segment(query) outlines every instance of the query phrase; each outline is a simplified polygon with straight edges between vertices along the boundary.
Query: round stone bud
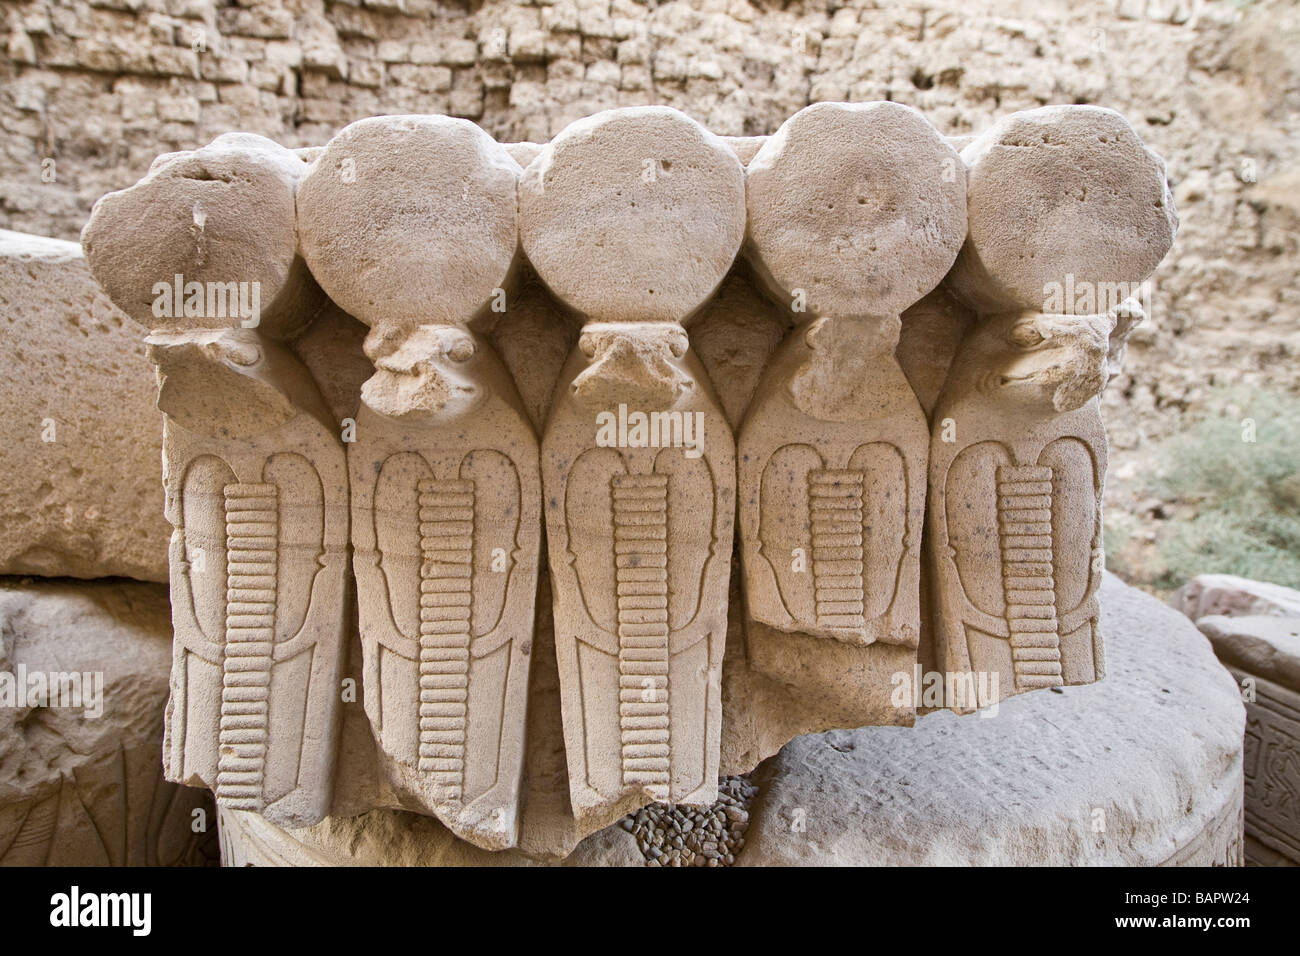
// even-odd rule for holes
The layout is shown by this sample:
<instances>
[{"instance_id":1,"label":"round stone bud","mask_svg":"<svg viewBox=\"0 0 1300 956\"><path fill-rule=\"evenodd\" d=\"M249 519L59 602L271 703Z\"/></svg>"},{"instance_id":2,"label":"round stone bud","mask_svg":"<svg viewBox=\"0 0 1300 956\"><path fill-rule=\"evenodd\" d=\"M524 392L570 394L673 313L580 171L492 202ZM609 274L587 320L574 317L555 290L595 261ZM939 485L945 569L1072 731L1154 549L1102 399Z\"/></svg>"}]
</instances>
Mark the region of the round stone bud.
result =
<instances>
[{"instance_id":1,"label":"round stone bud","mask_svg":"<svg viewBox=\"0 0 1300 956\"><path fill-rule=\"evenodd\" d=\"M520 167L498 143L473 123L452 117L415 115L374 117L349 124L328 143L300 185L297 208L301 250L318 282L339 306L369 326L406 330L425 324L465 324L504 283L517 251L516 190Z\"/></svg>"},{"instance_id":2,"label":"round stone bud","mask_svg":"<svg viewBox=\"0 0 1300 956\"><path fill-rule=\"evenodd\" d=\"M683 322L712 295L733 263L745 231L744 172L736 155L721 139L684 114L668 107L632 107L603 112L570 124L525 168L519 190L520 229L523 251L554 295L593 321L646 320Z\"/></svg>"},{"instance_id":3,"label":"round stone bud","mask_svg":"<svg viewBox=\"0 0 1300 956\"><path fill-rule=\"evenodd\" d=\"M1049 106L1006 116L968 144L960 154L968 168L968 229L966 242L947 283L956 293L982 312L1022 308L1049 312L1054 290L1083 283L1117 283L1130 290L1148 277L1171 247L1177 228L1177 216L1162 159L1146 147L1124 117L1112 110L1091 106Z\"/></svg>"},{"instance_id":4,"label":"round stone bud","mask_svg":"<svg viewBox=\"0 0 1300 956\"><path fill-rule=\"evenodd\" d=\"M305 266L297 256L294 198L296 184L308 168L298 156L270 140L246 132L223 135L199 150L171 153L157 158L146 176L130 188L105 195L96 202L81 238L91 272L115 304L133 319L149 329L174 331L254 326L263 334L284 339L312 317L312 308L303 308L304 296L320 296Z\"/></svg>"},{"instance_id":5,"label":"round stone bud","mask_svg":"<svg viewBox=\"0 0 1300 956\"><path fill-rule=\"evenodd\" d=\"M897 103L881 102L867 104L817 103L796 113L765 143L747 166L748 256L767 285L791 302L802 301L808 313L829 316L896 316L938 285L959 252L966 229L965 171L958 154L919 112Z\"/></svg>"}]
</instances>

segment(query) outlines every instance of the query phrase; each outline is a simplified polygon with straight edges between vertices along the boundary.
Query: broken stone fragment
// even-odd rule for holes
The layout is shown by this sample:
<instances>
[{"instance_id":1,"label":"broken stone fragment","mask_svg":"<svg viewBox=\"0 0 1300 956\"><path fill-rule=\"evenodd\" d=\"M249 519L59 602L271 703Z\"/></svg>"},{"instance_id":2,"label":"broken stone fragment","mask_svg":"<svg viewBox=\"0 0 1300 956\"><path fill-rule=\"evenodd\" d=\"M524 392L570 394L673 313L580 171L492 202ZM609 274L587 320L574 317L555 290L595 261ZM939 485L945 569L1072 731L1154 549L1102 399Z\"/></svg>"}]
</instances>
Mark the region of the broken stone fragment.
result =
<instances>
[{"instance_id":1,"label":"broken stone fragment","mask_svg":"<svg viewBox=\"0 0 1300 956\"><path fill-rule=\"evenodd\" d=\"M297 215L303 255L323 288L339 306L373 328L392 330L399 338L418 324L465 323L504 286L517 252L516 189L519 167L506 150L478 127L465 120L433 115L373 117L348 125L330 141L305 176L298 193Z\"/></svg>"},{"instance_id":2,"label":"broken stone fragment","mask_svg":"<svg viewBox=\"0 0 1300 956\"><path fill-rule=\"evenodd\" d=\"M108 866L203 865L215 862L217 821L209 794L162 781L161 753L172 635L167 589L160 585L118 580L87 582L10 579L0 584L0 866Z\"/></svg>"},{"instance_id":3,"label":"broken stone fragment","mask_svg":"<svg viewBox=\"0 0 1300 956\"><path fill-rule=\"evenodd\" d=\"M309 167L295 153L252 133L230 133L200 149L161 157L135 186L106 195L95 204L81 240L93 274L116 304L145 328L168 331L202 328L255 327L272 338L289 339L310 321L321 302L319 291L298 254L293 196L299 179Z\"/></svg>"},{"instance_id":4,"label":"broken stone fragment","mask_svg":"<svg viewBox=\"0 0 1300 956\"><path fill-rule=\"evenodd\" d=\"M909 724L915 715L913 701L897 702L893 675L912 671L920 632L920 551L929 432L924 412L895 357L903 310L936 285L957 254L965 229L964 181L958 156L920 114L906 107L886 104L817 104L796 114L765 144L748 166L749 259L801 322L766 367L741 430L738 457L739 514L745 586L747 662L757 671L815 704L802 725L803 732L875 724Z\"/></svg>"},{"instance_id":5,"label":"broken stone fragment","mask_svg":"<svg viewBox=\"0 0 1300 956\"><path fill-rule=\"evenodd\" d=\"M1151 273L1171 247L1178 221L1162 158L1146 147L1124 117L1112 110L1093 106L1051 106L1007 115L966 145L960 156L968 167L968 232L963 249L947 281L956 293L982 312L1021 308L1050 312L1105 312L1130 295ZM1062 298L1076 299L1065 291L1073 288L1081 299L1091 287L1095 295L1118 295L1112 301L1089 308L1053 308L1044 304L1058 290Z\"/></svg>"},{"instance_id":6,"label":"broken stone fragment","mask_svg":"<svg viewBox=\"0 0 1300 956\"><path fill-rule=\"evenodd\" d=\"M1172 596L1171 604L1195 621L1210 615L1224 615L1232 617L1259 615L1300 618L1300 591L1279 585L1226 574L1201 574L1189 581Z\"/></svg>"},{"instance_id":7,"label":"broken stone fragment","mask_svg":"<svg viewBox=\"0 0 1300 956\"><path fill-rule=\"evenodd\" d=\"M363 120L344 129L326 146L298 194L304 255L333 299L371 328L364 347L376 370L361 388L355 441L348 443L354 572L357 580L365 710L377 749L377 770L403 805L435 815L461 838L487 849L513 848L519 838L519 802L541 530L537 440L509 372L469 323L490 302L499 312L508 306L504 288L517 256L516 183L521 168L503 147L470 122L435 116L402 116Z\"/></svg>"}]
</instances>

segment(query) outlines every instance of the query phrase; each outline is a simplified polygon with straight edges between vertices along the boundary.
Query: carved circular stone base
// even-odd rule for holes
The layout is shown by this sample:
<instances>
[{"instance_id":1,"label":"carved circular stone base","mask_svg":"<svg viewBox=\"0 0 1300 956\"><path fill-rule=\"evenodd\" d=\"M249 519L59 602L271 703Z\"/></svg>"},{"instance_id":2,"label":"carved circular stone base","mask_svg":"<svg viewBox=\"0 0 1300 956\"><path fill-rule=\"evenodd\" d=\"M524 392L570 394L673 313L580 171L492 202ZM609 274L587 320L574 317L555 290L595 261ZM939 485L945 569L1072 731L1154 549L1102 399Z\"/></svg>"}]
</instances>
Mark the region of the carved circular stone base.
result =
<instances>
[{"instance_id":1,"label":"carved circular stone base","mask_svg":"<svg viewBox=\"0 0 1300 956\"><path fill-rule=\"evenodd\" d=\"M1099 684L1025 694L1003 703L992 717L939 712L919 720L915 729L876 727L799 737L756 771L752 779L760 786L737 865L1087 864L1092 865L1240 865L1242 849L1242 738L1245 714L1237 686L1189 619L1108 575L1102 593L1108 675ZM312 828L288 832L244 811L221 812L222 858L227 865L517 865L533 862L514 852L490 853L460 842L435 820L404 812L378 810L356 818L331 818ZM568 865L638 865L645 862L632 834L615 825L590 837L564 862Z\"/></svg>"}]
</instances>

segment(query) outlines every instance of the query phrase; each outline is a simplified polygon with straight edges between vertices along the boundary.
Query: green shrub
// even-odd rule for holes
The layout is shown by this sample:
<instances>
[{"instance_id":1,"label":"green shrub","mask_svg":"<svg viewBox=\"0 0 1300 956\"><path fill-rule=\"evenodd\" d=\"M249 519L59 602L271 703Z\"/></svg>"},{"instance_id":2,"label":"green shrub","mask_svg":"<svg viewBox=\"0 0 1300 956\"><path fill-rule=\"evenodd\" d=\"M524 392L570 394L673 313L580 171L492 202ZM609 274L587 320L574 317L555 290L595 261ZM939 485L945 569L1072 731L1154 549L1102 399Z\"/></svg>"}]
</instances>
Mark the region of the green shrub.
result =
<instances>
[{"instance_id":1,"label":"green shrub","mask_svg":"<svg viewBox=\"0 0 1300 956\"><path fill-rule=\"evenodd\" d=\"M1300 399L1258 392L1243 399L1239 394L1217 404L1230 410L1194 421L1183 433L1162 441L1154 450L1158 468L1148 481L1150 493L1173 506L1172 520L1162 523L1156 542L1161 567L1151 583L1160 590L1173 589L1199 573L1229 573L1300 589ZM1115 528L1118 549L1132 525L1121 520ZM1249 441L1249 420L1254 420L1254 441Z\"/></svg>"}]
</instances>

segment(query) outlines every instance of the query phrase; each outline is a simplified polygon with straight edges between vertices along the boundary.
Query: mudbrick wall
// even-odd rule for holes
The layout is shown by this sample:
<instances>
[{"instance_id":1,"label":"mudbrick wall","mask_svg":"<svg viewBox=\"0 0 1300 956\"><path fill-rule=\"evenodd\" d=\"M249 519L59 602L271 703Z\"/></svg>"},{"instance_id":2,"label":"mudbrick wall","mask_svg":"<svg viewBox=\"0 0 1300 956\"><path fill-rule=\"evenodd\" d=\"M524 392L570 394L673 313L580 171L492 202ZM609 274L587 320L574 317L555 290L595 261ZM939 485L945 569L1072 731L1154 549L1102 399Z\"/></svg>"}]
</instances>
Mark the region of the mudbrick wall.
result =
<instances>
[{"instance_id":1,"label":"mudbrick wall","mask_svg":"<svg viewBox=\"0 0 1300 956\"><path fill-rule=\"evenodd\" d=\"M1138 508L1127 487L1151 465L1142 451L1231 385L1300 391L1300 292L1295 285L1300 186L1300 10L1290 2L1152 0L1011 0L1003 3L726 0L657 3L634 0L443 0L1 0L0 5L0 227L75 239L96 197L138 180L158 153L198 146L234 128L261 133L289 146L320 145L350 120L377 113L442 112L473 119L500 140L547 140L576 117L614 106L660 102L680 108L723 136L763 134L812 101L890 99L917 107L950 136L976 132L1010 111L1051 103L1093 103L1118 108L1168 161L1182 223L1176 246L1154 278L1150 320L1134 334L1124 380L1106 394L1115 459L1108 496L1119 507Z\"/></svg>"}]
</instances>

